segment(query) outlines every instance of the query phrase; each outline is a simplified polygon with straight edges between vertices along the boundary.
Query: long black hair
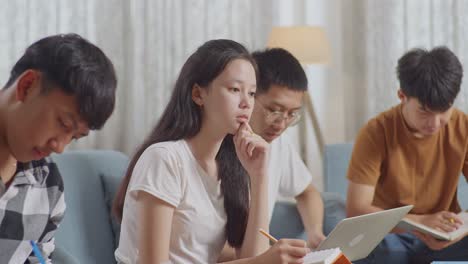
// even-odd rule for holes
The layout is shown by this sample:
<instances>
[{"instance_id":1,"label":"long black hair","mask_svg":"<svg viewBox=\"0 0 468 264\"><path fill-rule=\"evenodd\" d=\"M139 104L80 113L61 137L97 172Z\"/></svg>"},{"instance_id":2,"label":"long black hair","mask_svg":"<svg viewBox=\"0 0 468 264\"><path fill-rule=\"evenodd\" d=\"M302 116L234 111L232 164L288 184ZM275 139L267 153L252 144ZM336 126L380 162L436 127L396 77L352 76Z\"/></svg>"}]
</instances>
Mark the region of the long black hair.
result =
<instances>
[{"instance_id":1,"label":"long black hair","mask_svg":"<svg viewBox=\"0 0 468 264\"><path fill-rule=\"evenodd\" d=\"M228 63L236 59L245 59L252 64L257 73L255 62L245 47L235 41L222 39L208 41L198 48L188 59L183 66L177 80L169 102L157 124L133 157L114 201L113 208L114 215L121 221L125 196L135 164L144 151L151 145L160 142L192 138L200 131L202 122L202 113L200 108L192 99L192 90L195 84L207 90L211 83L225 68ZM218 165L218 176L221 181L221 187L224 197L224 205L227 216L226 232L228 243L233 247L240 247L243 241L247 223L249 204L249 191L250 179L241 164L236 154L232 135L227 135L223 140L219 151L216 157L216 161Z\"/></svg>"}]
</instances>

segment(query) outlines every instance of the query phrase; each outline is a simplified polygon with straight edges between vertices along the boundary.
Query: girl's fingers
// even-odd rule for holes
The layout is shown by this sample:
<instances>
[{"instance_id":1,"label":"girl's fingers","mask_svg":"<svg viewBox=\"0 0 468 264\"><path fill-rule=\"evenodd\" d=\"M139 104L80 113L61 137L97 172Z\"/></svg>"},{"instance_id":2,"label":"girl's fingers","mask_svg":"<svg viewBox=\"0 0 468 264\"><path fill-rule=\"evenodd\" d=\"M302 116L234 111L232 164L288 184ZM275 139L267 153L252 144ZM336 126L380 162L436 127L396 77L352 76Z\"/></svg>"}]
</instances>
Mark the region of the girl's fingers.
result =
<instances>
[{"instance_id":1,"label":"girl's fingers","mask_svg":"<svg viewBox=\"0 0 468 264\"><path fill-rule=\"evenodd\" d=\"M247 123L242 123L234 136L234 143L240 155L245 155L250 158L254 156L254 152L257 148L260 151L264 150L267 148L264 143L262 138L253 132L250 127Z\"/></svg>"},{"instance_id":2,"label":"girl's fingers","mask_svg":"<svg viewBox=\"0 0 468 264\"><path fill-rule=\"evenodd\" d=\"M247 136L245 140L245 148L246 152L245 153L251 158L253 155L254 150L256 149L258 144L257 143L255 138L252 137L254 136Z\"/></svg>"},{"instance_id":3,"label":"girl's fingers","mask_svg":"<svg viewBox=\"0 0 468 264\"><path fill-rule=\"evenodd\" d=\"M300 247L296 247L292 246L289 250L289 254L295 257L300 258L304 257L306 254L310 252L310 249L308 248Z\"/></svg>"},{"instance_id":4,"label":"girl's fingers","mask_svg":"<svg viewBox=\"0 0 468 264\"><path fill-rule=\"evenodd\" d=\"M255 142L251 141L251 143L250 141L247 147L247 152L250 158L251 157L253 156L253 152L256 146L255 147Z\"/></svg>"},{"instance_id":5,"label":"girl's fingers","mask_svg":"<svg viewBox=\"0 0 468 264\"><path fill-rule=\"evenodd\" d=\"M246 130L244 130L240 132L239 135L238 145L240 153L244 153L249 157L251 157L256 144L254 138L250 132Z\"/></svg>"},{"instance_id":6,"label":"girl's fingers","mask_svg":"<svg viewBox=\"0 0 468 264\"><path fill-rule=\"evenodd\" d=\"M239 150L240 150L242 140L245 136L243 135L246 133L245 130L245 123L242 123L239 127L233 138L234 142L234 143Z\"/></svg>"},{"instance_id":7,"label":"girl's fingers","mask_svg":"<svg viewBox=\"0 0 468 264\"><path fill-rule=\"evenodd\" d=\"M253 133L253 130L248 123L244 123L245 125L246 130L247 130L252 133Z\"/></svg>"},{"instance_id":8,"label":"girl's fingers","mask_svg":"<svg viewBox=\"0 0 468 264\"><path fill-rule=\"evenodd\" d=\"M241 135L242 131L244 131L246 128L246 123L241 123L239 127L234 136L236 138L237 138Z\"/></svg>"},{"instance_id":9,"label":"girl's fingers","mask_svg":"<svg viewBox=\"0 0 468 264\"><path fill-rule=\"evenodd\" d=\"M245 137L241 137L239 147L240 147L239 150L239 154L240 152L242 156L243 155L246 153L246 147L247 141L246 143L247 139Z\"/></svg>"},{"instance_id":10,"label":"girl's fingers","mask_svg":"<svg viewBox=\"0 0 468 264\"><path fill-rule=\"evenodd\" d=\"M298 258L297 258L293 256L289 256L287 260L287 263L290 264L300 264L304 263L304 261L302 257Z\"/></svg>"},{"instance_id":11,"label":"girl's fingers","mask_svg":"<svg viewBox=\"0 0 468 264\"><path fill-rule=\"evenodd\" d=\"M303 248L307 248L307 242L305 240L297 239L280 239L280 241L287 244L291 246Z\"/></svg>"}]
</instances>

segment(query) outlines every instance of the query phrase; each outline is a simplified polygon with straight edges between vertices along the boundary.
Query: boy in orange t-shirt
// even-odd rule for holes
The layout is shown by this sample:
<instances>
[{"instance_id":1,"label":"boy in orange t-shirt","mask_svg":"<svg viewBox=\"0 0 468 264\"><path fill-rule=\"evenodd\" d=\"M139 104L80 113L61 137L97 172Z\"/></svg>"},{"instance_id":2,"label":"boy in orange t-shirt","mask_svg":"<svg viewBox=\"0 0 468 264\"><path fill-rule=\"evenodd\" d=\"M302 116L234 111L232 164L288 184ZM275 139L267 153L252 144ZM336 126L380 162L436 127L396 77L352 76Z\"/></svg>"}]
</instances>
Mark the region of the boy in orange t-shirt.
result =
<instances>
[{"instance_id":1,"label":"boy in orange t-shirt","mask_svg":"<svg viewBox=\"0 0 468 264\"><path fill-rule=\"evenodd\" d=\"M457 229L464 222L455 214L461 211L457 198L457 185L461 173L468 176L468 159L467 155L468 137L468 116L452 106L459 92L463 73L462 66L455 54L445 47L439 47L429 51L418 49L411 50L399 59L397 69L400 86L398 93L401 103L372 119L362 128L356 140L348 171L349 184L347 202L347 212L350 217L410 204L414 204L414 208L407 217L428 226L447 232ZM443 242L423 233L402 233L394 229L395 233L389 234L367 258L355 263L429 263L434 260L468 260L468 238L463 237L455 241Z\"/></svg>"}]
</instances>

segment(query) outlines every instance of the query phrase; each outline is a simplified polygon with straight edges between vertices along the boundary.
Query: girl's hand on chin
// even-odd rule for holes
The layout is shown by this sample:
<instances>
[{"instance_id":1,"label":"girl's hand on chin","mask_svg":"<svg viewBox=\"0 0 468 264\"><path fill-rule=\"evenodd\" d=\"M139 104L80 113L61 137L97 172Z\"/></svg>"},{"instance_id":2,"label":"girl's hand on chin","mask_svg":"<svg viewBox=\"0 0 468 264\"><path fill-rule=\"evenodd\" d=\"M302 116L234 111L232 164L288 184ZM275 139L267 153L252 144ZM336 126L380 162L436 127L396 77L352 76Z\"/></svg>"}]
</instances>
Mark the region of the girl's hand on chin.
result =
<instances>
[{"instance_id":1,"label":"girl's hand on chin","mask_svg":"<svg viewBox=\"0 0 468 264\"><path fill-rule=\"evenodd\" d=\"M265 177L262 175L266 175L268 165L269 149L269 144L260 136L254 133L250 126L246 123L242 123L233 138L236 150L237 155L241 163L248 173L251 178L251 181L258 177Z\"/></svg>"}]
</instances>

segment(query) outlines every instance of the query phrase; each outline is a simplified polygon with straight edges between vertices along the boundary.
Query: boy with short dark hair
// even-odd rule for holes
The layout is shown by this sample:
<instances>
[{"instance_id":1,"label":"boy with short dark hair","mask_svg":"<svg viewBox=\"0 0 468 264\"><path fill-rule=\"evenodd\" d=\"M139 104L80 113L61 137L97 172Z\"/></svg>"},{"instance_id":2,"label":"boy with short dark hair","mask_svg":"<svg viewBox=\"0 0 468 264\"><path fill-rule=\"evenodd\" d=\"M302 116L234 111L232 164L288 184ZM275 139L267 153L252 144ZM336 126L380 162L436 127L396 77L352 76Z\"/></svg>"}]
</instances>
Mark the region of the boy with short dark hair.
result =
<instances>
[{"instance_id":1,"label":"boy with short dark hair","mask_svg":"<svg viewBox=\"0 0 468 264\"><path fill-rule=\"evenodd\" d=\"M457 57L447 47L438 47L431 50L415 49L404 54L398 61L397 72L400 83L398 94L401 103L372 119L362 128L356 140L348 171L349 184L348 188L347 209L349 217L410 204L415 205L407 217L422 224L444 231L453 231L461 225L462 221L457 215L461 210L457 200L457 188L461 172L468 177L468 116L452 106L459 92L463 74L462 66ZM394 233L387 236L368 258L358 263L429 263L434 260L468 260L468 240L445 242L421 233Z\"/></svg>"},{"instance_id":2,"label":"boy with short dark hair","mask_svg":"<svg viewBox=\"0 0 468 264\"><path fill-rule=\"evenodd\" d=\"M74 33L46 37L29 46L22 57L16 63L11 71L9 79L0 93L0 257L0 263L37 263L30 244L31 240L37 242L44 257L49 258L54 249L54 234L64 214L65 208L63 181L55 163L48 157L52 152L61 153L72 140L87 136L90 130L100 129L113 112L115 101L115 93L117 82L114 68L111 62L99 48Z\"/></svg>"}]
</instances>

